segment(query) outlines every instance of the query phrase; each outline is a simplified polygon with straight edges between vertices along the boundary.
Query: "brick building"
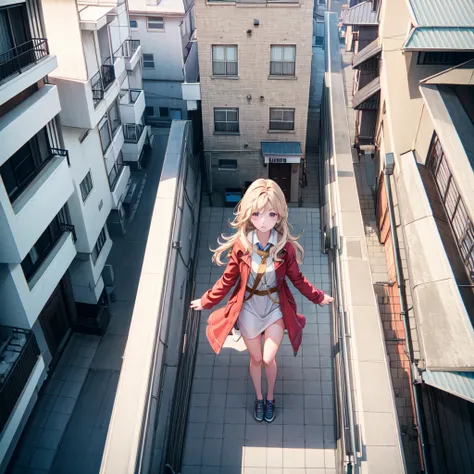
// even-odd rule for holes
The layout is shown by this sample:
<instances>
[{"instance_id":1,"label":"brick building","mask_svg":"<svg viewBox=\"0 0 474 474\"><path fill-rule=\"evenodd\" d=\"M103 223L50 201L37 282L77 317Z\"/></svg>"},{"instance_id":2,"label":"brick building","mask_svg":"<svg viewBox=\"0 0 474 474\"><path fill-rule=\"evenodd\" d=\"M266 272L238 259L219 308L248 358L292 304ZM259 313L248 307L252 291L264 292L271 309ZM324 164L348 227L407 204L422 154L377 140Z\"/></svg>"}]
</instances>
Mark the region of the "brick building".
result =
<instances>
[{"instance_id":1,"label":"brick building","mask_svg":"<svg viewBox=\"0 0 474 474\"><path fill-rule=\"evenodd\" d=\"M221 192L228 187L245 188L248 182L261 177L276 179L290 203L297 203L300 197L300 181L304 166L312 48L313 2L308 0L277 2L266 1L251 4L236 2L198 0L195 4L197 37L199 48L200 77L204 142L204 149L211 177L213 191Z\"/></svg>"}]
</instances>

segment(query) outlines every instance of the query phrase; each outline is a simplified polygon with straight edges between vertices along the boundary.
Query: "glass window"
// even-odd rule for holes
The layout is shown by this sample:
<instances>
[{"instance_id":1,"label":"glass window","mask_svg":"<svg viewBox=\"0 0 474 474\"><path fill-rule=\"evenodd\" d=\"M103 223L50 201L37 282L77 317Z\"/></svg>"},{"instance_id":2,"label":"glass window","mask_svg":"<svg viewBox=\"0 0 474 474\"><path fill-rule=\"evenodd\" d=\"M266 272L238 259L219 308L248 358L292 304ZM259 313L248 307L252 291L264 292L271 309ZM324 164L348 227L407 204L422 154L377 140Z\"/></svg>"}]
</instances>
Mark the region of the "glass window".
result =
<instances>
[{"instance_id":1,"label":"glass window","mask_svg":"<svg viewBox=\"0 0 474 474\"><path fill-rule=\"evenodd\" d=\"M111 136L108 123L107 116L104 116L104 117L99 125L99 132L102 146L102 150L104 154L105 153L111 143Z\"/></svg>"},{"instance_id":2,"label":"glass window","mask_svg":"<svg viewBox=\"0 0 474 474\"><path fill-rule=\"evenodd\" d=\"M145 116L154 116L154 107L152 106L146 106L144 112Z\"/></svg>"},{"instance_id":3,"label":"glass window","mask_svg":"<svg viewBox=\"0 0 474 474\"><path fill-rule=\"evenodd\" d=\"M169 108L167 107L159 107L160 117L169 117Z\"/></svg>"},{"instance_id":4,"label":"glass window","mask_svg":"<svg viewBox=\"0 0 474 474\"><path fill-rule=\"evenodd\" d=\"M218 161L218 168L224 170L236 170L237 168L237 160L231 159L223 159Z\"/></svg>"},{"instance_id":5,"label":"glass window","mask_svg":"<svg viewBox=\"0 0 474 474\"><path fill-rule=\"evenodd\" d=\"M143 57L143 65L144 69L155 69L154 56L153 54L145 54L144 52Z\"/></svg>"},{"instance_id":6,"label":"glass window","mask_svg":"<svg viewBox=\"0 0 474 474\"><path fill-rule=\"evenodd\" d=\"M85 177L80 184L80 188L82 197L82 200L84 203L93 188L93 185L91 176L91 172L89 171L86 175Z\"/></svg>"},{"instance_id":7,"label":"glass window","mask_svg":"<svg viewBox=\"0 0 474 474\"><path fill-rule=\"evenodd\" d=\"M148 29L161 30L165 29L164 28L164 21L162 17L147 17L147 25Z\"/></svg>"},{"instance_id":8,"label":"glass window","mask_svg":"<svg viewBox=\"0 0 474 474\"><path fill-rule=\"evenodd\" d=\"M270 108L270 130L290 131L294 130L294 123L295 109L291 108Z\"/></svg>"},{"instance_id":9,"label":"glass window","mask_svg":"<svg viewBox=\"0 0 474 474\"><path fill-rule=\"evenodd\" d=\"M238 76L238 57L237 46L212 46L212 57L213 75L232 76Z\"/></svg>"},{"instance_id":10,"label":"glass window","mask_svg":"<svg viewBox=\"0 0 474 474\"><path fill-rule=\"evenodd\" d=\"M108 116L110 125L112 131L112 135L114 134L116 130L120 127L121 123L121 122L118 103L118 98L111 107L108 112Z\"/></svg>"},{"instance_id":11,"label":"glass window","mask_svg":"<svg viewBox=\"0 0 474 474\"><path fill-rule=\"evenodd\" d=\"M226 133L239 133L239 108L215 108L214 110L215 132Z\"/></svg>"},{"instance_id":12,"label":"glass window","mask_svg":"<svg viewBox=\"0 0 474 474\"><path fill-rule=\"evenodd\" d=\"M275 45L271 46L270 59L270 75L295 76L296 46L281 46Z\"/></svg>"},{"instance_id":13,"label":"glass window","mask_svg":"<svg viewBox=\"0 0 474 474\"><path fill-rule=\"evenodd\" d=\"M130 28L137 28L138 26L137 20L133 19L130 19Z\"/></svg>"},{"instance_id":14,"label":"glass window","mask_svg":"<svg viewBox=\"0 0 474 474\"><path fill-rule=\"evenodd\" d=\"M96 262L107 239L106 231L104 226L101 231L99 235L95 245L92 252L92 260L94 264L94 266Z\"/></svg>"}]
</instances>

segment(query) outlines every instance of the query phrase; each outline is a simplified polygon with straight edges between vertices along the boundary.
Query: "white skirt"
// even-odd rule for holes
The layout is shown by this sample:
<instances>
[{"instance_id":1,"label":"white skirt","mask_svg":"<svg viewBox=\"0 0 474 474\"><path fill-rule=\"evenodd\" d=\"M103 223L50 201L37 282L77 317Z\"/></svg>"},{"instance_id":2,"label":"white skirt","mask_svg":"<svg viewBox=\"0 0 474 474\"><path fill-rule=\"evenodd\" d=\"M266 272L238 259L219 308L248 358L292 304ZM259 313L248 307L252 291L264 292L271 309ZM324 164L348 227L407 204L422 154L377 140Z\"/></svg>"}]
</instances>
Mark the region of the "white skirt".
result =
<instances>
[{"instance_id":1,"label":"white skirt","mask_svg":"<svg viewBox=\"0 0 474 474\"><path fill-rule=\"evenodd\" d=\"M243 337L249 339L253 339L258 336L274 323L283 317L281 312L280 305L274 302L267 296L261 296L253 295L248 301L244 301L238 320L238 326ZM271 295L274 300L278 299L278 293L274 293Z\"/></svg>"}]
</instances>

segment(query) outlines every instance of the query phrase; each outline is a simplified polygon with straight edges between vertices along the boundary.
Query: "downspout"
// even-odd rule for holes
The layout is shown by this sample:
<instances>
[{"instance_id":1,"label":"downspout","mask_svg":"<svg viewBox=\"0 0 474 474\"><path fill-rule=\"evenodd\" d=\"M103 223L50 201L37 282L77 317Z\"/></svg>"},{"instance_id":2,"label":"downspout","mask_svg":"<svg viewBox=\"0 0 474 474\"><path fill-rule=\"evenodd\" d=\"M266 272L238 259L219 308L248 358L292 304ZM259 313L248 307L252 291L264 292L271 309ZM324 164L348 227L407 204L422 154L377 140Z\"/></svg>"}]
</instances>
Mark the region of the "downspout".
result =
<instances>
[{"instance_id":1,"label":"downspout","mask_svg":"<svg viewBox=\"0 0 474 474\"><path fill-rule=\"evenodd\" d=\"M417 378L417 369L414 363L414 354L407 308L406 289L402 271L401 258L395 220L394 211L393 198L391 188L391 180L390 178L393 174L394 162L393 153L387 153L384 168L385 183L390 223L391 235L393 244L393 248L401 312L405 333L407 350L410 364L410 370L411 382L409 385L414 406L417 429L419 437L420 450L423 472L429 474L429 470L426 462L427 458L425 440L421 415L421 384L416 382Z\"/></svg>"}]
</instances>

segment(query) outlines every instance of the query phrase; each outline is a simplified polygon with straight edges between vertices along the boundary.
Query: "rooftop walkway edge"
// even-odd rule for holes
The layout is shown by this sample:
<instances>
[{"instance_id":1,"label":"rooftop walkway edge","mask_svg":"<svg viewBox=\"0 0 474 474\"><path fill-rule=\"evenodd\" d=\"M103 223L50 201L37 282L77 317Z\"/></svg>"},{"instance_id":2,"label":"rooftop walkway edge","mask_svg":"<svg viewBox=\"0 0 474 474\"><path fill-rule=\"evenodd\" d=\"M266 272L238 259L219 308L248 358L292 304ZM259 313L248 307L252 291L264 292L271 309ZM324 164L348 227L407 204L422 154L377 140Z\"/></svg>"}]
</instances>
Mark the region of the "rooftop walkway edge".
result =
<instances>
[{"instance_id":1,"label":"rooftop walkway edge","mask_svg":"<svg viewBox=\"0 0 474 474\"><path fill-rule=\"evenodd\" d=\"M352 159L347 115L345 103L337 17L334 13L326 12L326 70L324 87L328 104L325 108L327 115L321 119L329 122L329 154L325 158L328 162L331 179L326 185L332 198L332 211L328 222L337 229L345 307L347 314L347 324L350 337L350 351L355 419L359 438L356 468L353 472L396 474L406 473L406 469L391 379L382 326L374 291L366 240Z\"/></svg>"}]
</instances>

